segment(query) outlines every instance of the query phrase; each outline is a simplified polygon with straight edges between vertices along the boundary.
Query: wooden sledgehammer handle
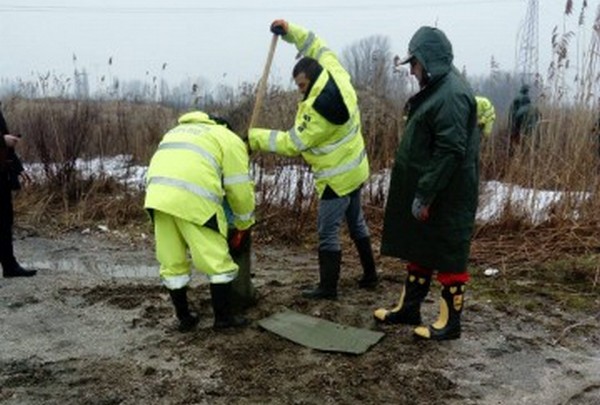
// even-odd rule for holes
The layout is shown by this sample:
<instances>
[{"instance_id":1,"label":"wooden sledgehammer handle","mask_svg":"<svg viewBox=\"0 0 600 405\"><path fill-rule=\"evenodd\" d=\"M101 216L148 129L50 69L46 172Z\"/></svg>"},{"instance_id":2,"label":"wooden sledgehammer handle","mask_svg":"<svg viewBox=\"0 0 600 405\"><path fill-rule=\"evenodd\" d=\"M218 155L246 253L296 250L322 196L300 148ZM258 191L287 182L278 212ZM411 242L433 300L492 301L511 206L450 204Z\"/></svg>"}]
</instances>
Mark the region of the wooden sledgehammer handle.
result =
<instances>
[{"instance_id":1,"label":"wooden sledgehammer handle","mask_svg":"<svg viewBox=\"0 0 600 405\"><path fill-rule=\"evenodd\" d=\"M267 59L264 68L263 73L258 86L256 98L255 103L249 124L248 128L250 129L254 127L257 118L262 105L262 101L266 92L267 81L275 50L278 38L278 35L273 34Z\"/></svg>"}]
</instances>

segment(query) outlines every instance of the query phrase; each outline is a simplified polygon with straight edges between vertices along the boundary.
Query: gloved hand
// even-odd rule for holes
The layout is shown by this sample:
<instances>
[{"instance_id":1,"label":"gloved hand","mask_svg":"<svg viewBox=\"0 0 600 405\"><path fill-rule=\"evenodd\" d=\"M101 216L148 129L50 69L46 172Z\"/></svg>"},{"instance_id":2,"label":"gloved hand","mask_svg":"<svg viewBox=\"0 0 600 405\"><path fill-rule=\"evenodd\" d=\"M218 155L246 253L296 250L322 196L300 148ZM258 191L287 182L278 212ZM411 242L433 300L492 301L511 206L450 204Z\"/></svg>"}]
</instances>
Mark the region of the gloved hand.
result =
<instances>
[{"instance_id":1,"label":"gloved hand","mask_svg":"<svg viewBox=\"0 0 600 405\"><path fill-rule=\"evenodd\" d=\"M429 205L425 205L422 200L419 196L415 196L413 200L411 210L412 214L417 220L423 222L429 220Z\"/></svg>"},{"instance_id":2,"label":"gloved hand","mask_svg":"<svg viewBox=\"0 0 600 405\"><path fill-rule=\"evenodd\" d=\"M242 230L234 229L229 232L228 243L229 249L231 253L235 255L240 253L246 245L249 238L250 233L250 229Z\"/></svg>"},{"instance_id":3,"label":"gloved hand","mask_svg":"<svg viewBox=\"0 0 600 405\"><path fill-rule=\"evenodd\" d=\"M282 19L278 19L273 21L270 27L270 30L273 34L282 36L287 34L288 30L288 22Z\"/></svg>"}]
</instances>

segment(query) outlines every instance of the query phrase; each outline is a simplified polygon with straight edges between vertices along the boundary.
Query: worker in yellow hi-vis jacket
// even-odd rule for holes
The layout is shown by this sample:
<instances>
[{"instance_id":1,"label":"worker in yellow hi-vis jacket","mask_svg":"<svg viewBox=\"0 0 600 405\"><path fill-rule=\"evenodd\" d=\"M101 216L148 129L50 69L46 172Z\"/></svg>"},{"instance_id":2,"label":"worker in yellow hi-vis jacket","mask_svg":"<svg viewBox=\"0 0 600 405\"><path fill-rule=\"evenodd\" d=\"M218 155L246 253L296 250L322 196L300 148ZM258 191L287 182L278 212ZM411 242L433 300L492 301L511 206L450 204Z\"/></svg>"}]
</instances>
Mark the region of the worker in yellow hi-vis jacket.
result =
<instances>
[{"instance_id":1,"label":"worker in yellow hi-vis jacket","mask_svg":"<svg viewBox=\"0 0 600 405\"><path fill-rule=\"evenodd\" d=\"M214 325L215 329L247 325L247 320L232 313L230 300L231 282L237 277L238 269L230 254L230 250L242 246L254 221L255 200L254 185L249 176L249 158L246 145L241 138L227 128L226 122L200 111L185 114L179 118L179 124L165 134L152 158L148 169L145 207L150 213L154 224L157 258L160 263L160 275L162 282L168 289L179 321L179 330L185 332L193 329L198 324L198 317L188 309L187 286L191 278L191 273L188 250L194 267L208 276L214 314ZM224 208L225 199L233 214L235 230L228 241L228 226Z\"/></svg>"},{"instance_id":2,"label":"worker in yellow hi-vis jacket","mask_svg":"<svg viewBox=\"0 0 600 405\"><path fill-rule=\"evenodd\" d=\"M496 118L495 109L491 101L487 98L483 96L475 96L477 107L477 115L478 127L480 130L482 135L487 138L491 135Z\"/></svg>"},{"instance_id":3,"label":"worker in yellow hi-vis jacket","mask_svg":"<svg viewBox=\"0 0 600 405\"><path fill-rule=\"evenodd\" d=\"M339 234L343 221L347 223L350 234L358 251L364 274L358 283L360 288L373 288L378 283L368 227L364 218L360 197L361 189L369 174L369 165L361 130L361 122L356 93L351 83L351 77L341 64L333 51L314 33L284 20L275 20L271 25L271 31L296 47L303 56L294 67L292 75L303 98L298 107L294 125L288 130L276 130L253 128L249 129L249 141L251 150L272 152L287 156L301 156L311 166L319 199L318 218L319 246L319 285L315 288L304 291L302 296L315 299L336 299L341 257Z\"/></svg>"}]
</instances>

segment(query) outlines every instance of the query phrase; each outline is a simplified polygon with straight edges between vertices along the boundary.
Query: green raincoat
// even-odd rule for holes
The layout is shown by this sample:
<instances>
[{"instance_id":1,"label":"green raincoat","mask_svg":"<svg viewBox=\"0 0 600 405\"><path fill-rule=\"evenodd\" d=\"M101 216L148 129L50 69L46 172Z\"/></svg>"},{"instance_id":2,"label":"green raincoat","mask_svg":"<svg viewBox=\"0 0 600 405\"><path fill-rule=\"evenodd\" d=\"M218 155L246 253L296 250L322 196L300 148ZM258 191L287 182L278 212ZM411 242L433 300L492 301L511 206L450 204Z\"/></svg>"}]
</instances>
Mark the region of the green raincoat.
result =
<instances>
[{"instance_id":1,"label":"green raincoat","mask_svg":"<svg viewBox=\"0 0 600 405\"><path fill-rule=\"evenodd\" d=\"M478 199L479 165L479 132L477 128L476 102L470 87L452 64L453 56L451 43L439 29L423 27L412 37L408 52L422 64L429 78L428 84L408 101L406 126L395 159L385 213L381 251L383 255L394 256L440 272L458 273L466 270ZM412 215L411 206L416 194L430 207L430 218L424 222L417 221Z\"/></svg>"}]
</instances>

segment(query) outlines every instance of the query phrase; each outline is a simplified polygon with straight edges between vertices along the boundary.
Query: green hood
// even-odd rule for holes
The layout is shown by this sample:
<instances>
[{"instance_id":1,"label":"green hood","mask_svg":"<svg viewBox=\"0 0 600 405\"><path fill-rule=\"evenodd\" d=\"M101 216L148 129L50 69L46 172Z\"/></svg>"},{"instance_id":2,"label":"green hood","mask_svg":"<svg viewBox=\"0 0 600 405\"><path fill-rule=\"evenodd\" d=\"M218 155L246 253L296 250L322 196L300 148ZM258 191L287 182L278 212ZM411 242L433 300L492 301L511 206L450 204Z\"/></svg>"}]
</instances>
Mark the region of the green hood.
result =
<instances>
[{"instance_id":1,"label":"green hood","mask_svg":"<svg viewBox=\"0 0 600 405\"><path fill-rule=\"evenodd\" d=\"M422 64L429 76L430 80L434 80L448 73L452 68L453 56L452 45L444 33L437 28L424 26L418 29L410 41L409 46L409 55L416 58Z\"/></svg>"}]
</instances>

